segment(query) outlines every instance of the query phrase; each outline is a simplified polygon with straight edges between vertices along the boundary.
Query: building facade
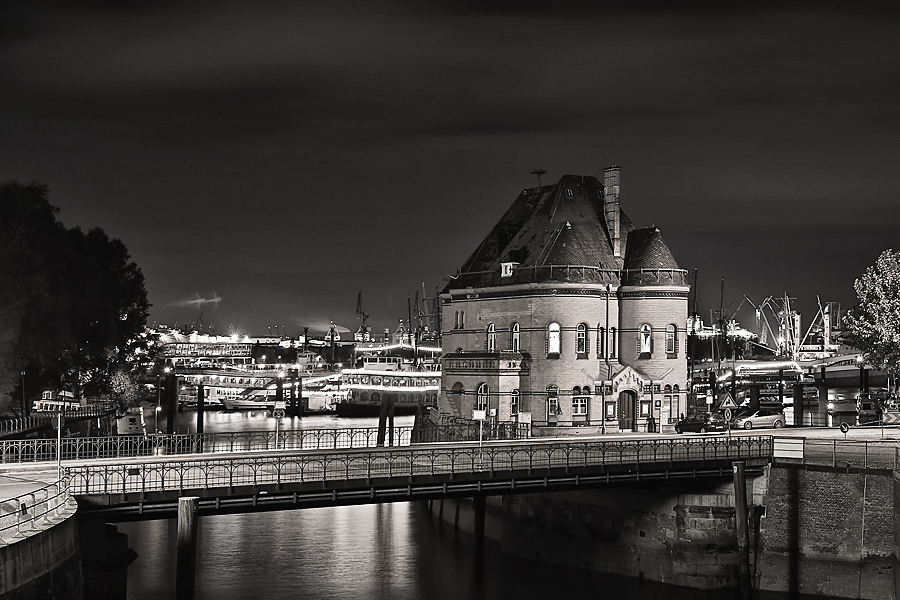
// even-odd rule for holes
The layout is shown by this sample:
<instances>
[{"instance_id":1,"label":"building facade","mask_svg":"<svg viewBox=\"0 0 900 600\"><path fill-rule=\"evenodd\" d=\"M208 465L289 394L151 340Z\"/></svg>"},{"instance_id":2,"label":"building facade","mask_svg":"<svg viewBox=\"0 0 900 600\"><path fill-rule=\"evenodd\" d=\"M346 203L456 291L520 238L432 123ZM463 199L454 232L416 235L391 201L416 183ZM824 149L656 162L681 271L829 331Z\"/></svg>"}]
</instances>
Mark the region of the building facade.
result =
<instances>
[{"instance_id":1,"label":"building facade","mask_svg":"<svg viewBox=\"0 0 900 600\"><path fill-rule=\"evenodd\" d=\"M686 330L689 285L686 271L679 268L657 227L636 228L620 207L620 168L615 166L604 170L603 181L591 176L564 175L557 184L524 190L441 293L443 370L440 410L445 414L472 419L473 410L485 410L488 418L500 421L531 422L538 432L545 427L578 427L598 431L658 431L673 423L685 409L687 385Z\"/></svg>"}]
</instances>

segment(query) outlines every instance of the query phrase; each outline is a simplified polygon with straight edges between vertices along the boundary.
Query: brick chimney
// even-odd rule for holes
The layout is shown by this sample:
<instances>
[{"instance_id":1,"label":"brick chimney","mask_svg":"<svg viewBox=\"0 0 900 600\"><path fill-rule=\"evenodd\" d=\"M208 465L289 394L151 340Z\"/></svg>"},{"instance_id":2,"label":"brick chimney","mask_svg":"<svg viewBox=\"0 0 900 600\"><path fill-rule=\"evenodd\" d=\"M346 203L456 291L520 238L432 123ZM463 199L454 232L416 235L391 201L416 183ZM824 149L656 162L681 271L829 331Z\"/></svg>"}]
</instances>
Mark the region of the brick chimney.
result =
<instances>
[{"instance_id":1,"label":"brick chimney","mask_svg":"<svg viewBox=\"0 0 900 600\"><path fill-rule=\"evenodd\" d=\"M604 215L608 229L610 233L613 254L616 258L621 256L620 245L620 215L619 204L620 182L620 167L614 165L604 169Z\"/></svg>"}]
</instances>

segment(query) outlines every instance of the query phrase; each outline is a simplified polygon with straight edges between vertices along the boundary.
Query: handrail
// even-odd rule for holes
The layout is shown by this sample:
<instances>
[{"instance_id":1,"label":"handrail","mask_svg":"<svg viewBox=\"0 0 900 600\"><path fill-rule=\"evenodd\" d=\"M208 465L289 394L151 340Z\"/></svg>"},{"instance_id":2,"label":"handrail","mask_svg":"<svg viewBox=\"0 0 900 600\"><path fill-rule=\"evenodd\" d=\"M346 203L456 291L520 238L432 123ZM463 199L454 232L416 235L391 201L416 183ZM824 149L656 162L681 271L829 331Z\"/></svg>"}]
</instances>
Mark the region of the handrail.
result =
<instances>
[{"instance_id":1,"label":"handrail","mask_svg":"<svg viewBox=\"0 0 900 600\"><path fill-rule=\"evenodd\" d=\"M82 495L166 491L190 489L353 480L420 476L476 474L493 477L496 472L564 470L623 465L640 472L641 465L667 466L755 458L772 458L773 436L747 436L728 440L724 437L599 441L553 442L500 442L488 444L442 445L333 452L288 452L264 455L215 457L171 457L167 459L134 461L120 464L68 466L66 470L73 494Z\"/></svg>"},{"instance_id":2,"label":"handrail","mask_svg":"<svg viewBox=\"0 0 900 600\"><path fill-rule=\"evenodd\" d=\"M244 451L278 449L299 450L353 448L369 448L377 446L378 427L366 428L318 429L284 430L277 432L266 430L195 434L160 434L62 438L59 460L79 460L86 459ZM57 439L30 439L26 440L0 440L0 463L23 463L57 461ZM413 426L400 426L394 428L393 442L395 446L406 446L410 444Z\"/></svg>"},{"instance_id":3,"label":"handrail","mask_svg":"<svg viewBox=\"0 0 900 600\"><path fill-rule=\"evenodd\" d=\"M44 529L62 518L64 510L69 507L69 501L71 497L67 480L63 479L53 484L49 484L34 491L8 499L0 501L0 546L13 543L18 539L27 537L28 533Z\"/></svg>"},{"instance_id":4,"label":"handrail","mask_svg":"<svg viewBox=\"0 0 900 600\"><path fill-rule=\"evenodd\" d=\"M900 464L900 440L852 440L838 439L783 438L798 446L795 451L796 457L783 457L775 456L776 463L811 465L830 467L841 469L853 468L862 469L896 470Z\"/></svg>"}]
</instances>

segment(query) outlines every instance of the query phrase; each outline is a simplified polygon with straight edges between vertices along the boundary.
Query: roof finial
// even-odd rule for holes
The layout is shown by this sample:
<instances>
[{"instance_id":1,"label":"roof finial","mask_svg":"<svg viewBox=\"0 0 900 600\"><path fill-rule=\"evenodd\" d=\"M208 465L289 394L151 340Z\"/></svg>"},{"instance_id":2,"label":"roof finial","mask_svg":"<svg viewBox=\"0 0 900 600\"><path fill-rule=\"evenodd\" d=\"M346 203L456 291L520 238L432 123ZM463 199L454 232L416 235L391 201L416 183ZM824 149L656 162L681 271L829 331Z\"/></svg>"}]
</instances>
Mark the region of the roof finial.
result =
<instances>
[{"instance_id":1,"label":"roof finial","mask_svg":"<svg viewBox=\"0 0 900 600\"><path fill-rule=\"evenodd\" d=\"M536 175L538 180L538 188L542 187L541 186L541 175L546 174L546 171L542 169L538 168L539 169L532 170L531 173Z\"/></svg>"}]
</instances>

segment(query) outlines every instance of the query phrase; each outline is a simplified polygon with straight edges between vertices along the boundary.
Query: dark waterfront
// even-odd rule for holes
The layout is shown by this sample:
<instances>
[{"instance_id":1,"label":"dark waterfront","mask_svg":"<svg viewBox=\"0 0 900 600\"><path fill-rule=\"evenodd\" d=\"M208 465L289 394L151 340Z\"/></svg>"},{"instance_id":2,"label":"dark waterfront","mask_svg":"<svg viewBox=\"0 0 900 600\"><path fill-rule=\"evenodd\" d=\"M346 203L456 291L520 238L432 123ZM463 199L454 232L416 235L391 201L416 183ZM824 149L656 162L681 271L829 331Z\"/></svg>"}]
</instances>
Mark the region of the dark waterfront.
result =
<instances>
[{"instance_id":1,"label":"dark waterfront","mask_svg":"<svg viewBox=\"0 0 900 600\"><path fill-rule=\"evenodd\" d=\"M734 599L737 590L706 592L546 564L503 554L498 544L487 543L484 576L477 577L472 559L473 537L437 520L422 503L398 503L209 517L201 519L199 527L196 591L197 600L290 599L301 597L309 600L342 598L399 599L515 598L520 599L570 598L574 600L610 596L624 600L696 600ZM139 557L128 568L128 599L145 600L175 597L176 520L159 520L118 525ZM210 432L274 429L274 421L263 413L208 412L203 427ZM340 419L329 415L281 421L281 428L377 427L377 419ZM194 430L196 412L178 414L178 431ZM396 425L412 425L412 417L397 419ZM762 597L773 600L788 596L770 594Z\"/></svg>"}]
</instances>

